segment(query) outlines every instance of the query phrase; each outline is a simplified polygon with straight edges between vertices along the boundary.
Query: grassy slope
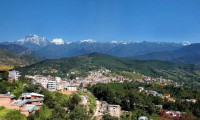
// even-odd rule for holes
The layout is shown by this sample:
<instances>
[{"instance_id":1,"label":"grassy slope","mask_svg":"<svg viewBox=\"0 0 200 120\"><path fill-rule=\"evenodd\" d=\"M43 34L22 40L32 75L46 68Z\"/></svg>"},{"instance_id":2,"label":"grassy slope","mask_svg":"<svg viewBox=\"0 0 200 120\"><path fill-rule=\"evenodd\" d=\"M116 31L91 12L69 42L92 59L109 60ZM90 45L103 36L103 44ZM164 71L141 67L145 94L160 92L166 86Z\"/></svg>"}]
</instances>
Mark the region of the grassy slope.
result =
<instances>
[{"instance_id":1,"label":"grassy slope","mask_svg":"<svg viewBox=\"0 0 200 120\"><path fill-rule=\"evenodd\" d=\"M0 120L6 120L6 115L10 113L12 113L17 110L3 108L1 106L0 111ZM21 116L20 120L26 120L25 117L26 116Z\"/></svg>"}]
</instances>

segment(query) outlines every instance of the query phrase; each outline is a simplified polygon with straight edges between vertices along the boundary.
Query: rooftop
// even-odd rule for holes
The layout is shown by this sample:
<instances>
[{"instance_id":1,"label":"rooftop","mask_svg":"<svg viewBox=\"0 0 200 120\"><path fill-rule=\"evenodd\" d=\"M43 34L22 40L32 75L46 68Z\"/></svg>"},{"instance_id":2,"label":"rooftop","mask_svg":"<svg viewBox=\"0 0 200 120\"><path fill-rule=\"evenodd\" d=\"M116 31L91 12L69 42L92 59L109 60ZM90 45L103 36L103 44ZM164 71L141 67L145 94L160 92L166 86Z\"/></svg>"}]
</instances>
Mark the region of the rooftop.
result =
<instances>
[{"instance_id":1,"label":"rooftop","mask_svg":"<svg viewBox=\"0 0 200 120\"><path fill-rule=\"evenodd\" d=\"M0 94L0 97L6 97L15 98L16 96L12 94Z\"/></svg>"},{"instance_id":2,"label":"rooftop","mask_svg":"<svg viewBox=\"0 0 200 120\"><path fill-rule=\"evenodd\" d=\"M34 108L38 107L35 105L29 104L25 106L22 111L27 111L31 112L35 109Z\"/></svg>"},{"instance_id":3,"label":"rooftop","mask_svg":"<svg viewBox=\"0 0 200 120\"><path fill-rule=\"evenodd\" d=\"M22 106L28 101L24 100L16 100L10 104L13 106Z\"/></svg>"},{"instance_id":4,"label":"rooftop","mask_svg":"<svg viewBox=\"0 0 200 120\"><path fill-rule=\"evenodd\" d=\"M163 94L163 96L170 96L170 94Z\"/></svg>"},{"instance_id":5,"label":"rooftop","mask_svg":"<svg viewBox=\"0 0 200 120\"><path fill-rule=\"evenodd\" d=\"M120 105L109 105L109 107L120 107Z\"/></svg>"},{"instance_id":6,"label":"rooftop","mask_svg":"<svg viewBox=\"0 0 200 120\"><path fill-rule=\"evenodd\" d=\"M36 93L24 93L23 92L22 97L28 97L35 96L44 97L44 95Z\"/></svg>"}]
</instances>

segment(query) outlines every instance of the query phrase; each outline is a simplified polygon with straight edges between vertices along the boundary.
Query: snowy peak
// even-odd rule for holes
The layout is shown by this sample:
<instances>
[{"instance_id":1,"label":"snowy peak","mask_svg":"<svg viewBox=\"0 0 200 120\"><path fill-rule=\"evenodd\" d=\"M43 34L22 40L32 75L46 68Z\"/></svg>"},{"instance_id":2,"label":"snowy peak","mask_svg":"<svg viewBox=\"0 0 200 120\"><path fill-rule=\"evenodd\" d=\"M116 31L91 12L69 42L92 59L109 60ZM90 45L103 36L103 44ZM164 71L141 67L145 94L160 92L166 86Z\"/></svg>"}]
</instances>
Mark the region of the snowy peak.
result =
<instances>
[{"instance_id":1,"label":"snowy peak","mask_svg":"<svg viewBox=\"0 0 200 120\"><path fill-rule=\"evenodd\" d=\"M64 40L60 38L56 38L54 39L50 42L56 45L60 45L65 44Z\"/></svg>"},{"instance_id":2,"label":"snowy peak","mask_svg":"<svg viewBox=\"0 0 200 120\"><path fill-rule=\"evenodd\" d=\"M182 42L183 47L184 46L187 46L191 44L190 42L186 41Z\"/></svg>"},{"instance_id":3,"label":"snowy peak","mask_svg":"<svg viewBox=\"0 0 200 120\"><path fill-rule=\"evenodd\" d=\"M95 43L96 41L92 39L88 39L84 40L81 40L80 43Z\"/></svg>"},{"instance_id":4,"label":"snowy peak","mask_svg":"<svg viewBox=\"0 0 200 120\"><path fill-rule=\"evenodd\" d=\"M131 40L121 43L126 45L128 44L132 44L141 43L145 41L129 41Z\"/></svg>"},{"instance_id":5,"label":"snowy peak","mask_svg":"<svg viewBox=\"0 0 200 120\"><path fill-rule=\"evenodd\" d=\"M118 42L114 40L110 42L113 44L117 44Z\"/></svg>"},{"instance_id":6,"label":"snowy peak","mask_svg":"<svg viewBox=\"0 0 200 120\"><path fill-rule=\"evenodd\" d=\"M145 42L146 41L130 41L132 40L126 41L114 41L116 40L110 42L113 44L122 44L126 45L129 44L133 44Z\"/></svg>"},{"instance_id":7,"label":"snowy peak","mask_svg":"<svg viewBox=\"0 0 200 120\"><path fill-rule=\"evenodd\" d=\"M28 34L30 35L28 35L25 37L19 40L17 40L17 44L18 43L22 45L29 43L30 44L31 43L35 44L39 46L45 46L50 42L44 37L40 37L36 35Z\"/></svg>"}]
</instances>

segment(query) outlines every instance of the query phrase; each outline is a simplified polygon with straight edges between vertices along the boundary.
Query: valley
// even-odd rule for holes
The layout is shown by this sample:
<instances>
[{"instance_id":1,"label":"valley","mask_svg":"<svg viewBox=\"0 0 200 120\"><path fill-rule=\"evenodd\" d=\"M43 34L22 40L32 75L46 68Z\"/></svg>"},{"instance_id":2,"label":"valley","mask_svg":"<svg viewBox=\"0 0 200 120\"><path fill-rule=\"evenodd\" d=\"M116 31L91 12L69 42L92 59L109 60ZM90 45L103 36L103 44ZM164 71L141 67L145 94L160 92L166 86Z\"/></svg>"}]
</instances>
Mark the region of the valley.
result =
<instances>
[{"instance_id":1,"label":"valley","mask_svg":"<svg viewBox=\"0 0 200 120\"><path fill-rule=\"evenodd\" d=\"M194 119L199 117L198 111L199 97L200 93L199 89L200 85L199 78L200 67L197 65L192 65L154 60L135 60L108 55L94 52L89 54L79 56L56 59L45 60L31 65L22 67L15 67L15 70L19 71L20 75L19 80L11 80L11 78L7 79L3 71L9 70L14 68L1 70L1 75L5 77L1 79L1 93L5 93L9 90L13 94L19 96L24 92L35 92L44 95L44 104L42 109L36 114L32 113L26 119L39 119L45 116L43 114L48 114L45 119L50 118L52 119L56 116L62 119L65 118L65 119L75 117L74 114L80 114L80 117L91 119L135 119L144 116L150 119L162 119L166 118L171 119ZM78 113L85 108L84 113ZM53 98L55 96L61 96L57 99ZM58 108L57 106L62 105L63 107ZM171 114L176 114L176 116L171 116ZM112 111L111 109L116 109L116 111ZM51 104L54 100L54 105ZM48 110L48 113L43 112Z\"/></svg>"}]
</instances>

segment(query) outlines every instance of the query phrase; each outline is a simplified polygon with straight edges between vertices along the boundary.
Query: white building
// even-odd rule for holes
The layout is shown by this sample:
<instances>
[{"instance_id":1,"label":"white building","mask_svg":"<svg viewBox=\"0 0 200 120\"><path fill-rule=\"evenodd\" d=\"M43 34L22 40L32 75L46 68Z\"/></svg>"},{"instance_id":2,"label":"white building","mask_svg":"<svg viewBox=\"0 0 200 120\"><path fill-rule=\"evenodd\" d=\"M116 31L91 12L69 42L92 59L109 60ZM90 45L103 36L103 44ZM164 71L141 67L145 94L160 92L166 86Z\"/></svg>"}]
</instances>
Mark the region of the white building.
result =
<instances>
[{"instance_id":1,"label":"white building","mask_svg":"<svg viewBox=\"0 0 200 120\"><path fill-rule=\"evenodd\" d=\"M52 80L50 80L49 82L48 80L48 85L47 85L49 90L52 91L56 91L57 87L57 82Z\"/></svg>"},{"instance_id":2,"label":"white building","mask_svg":"<svg viewBox=\"0 0 200 120\"><path fill-rule=\"evenodd\" d=\"M139 120L147 120L149 119L145 116L142 116L137 119Z\"/></svg>"},{"instance_id":3,"label":"white building","mask_svg":"<svg viewBox=\"0 0 200 120\"><path fill-rule=\"evenodd\" d=\"M121 109L120 105L109 105L108 108L108 110L111 116L114 116L120 118L121 110Z\"/></svg>"},{"instance_id":4,"label":"white building","mask_svg":"<svg viewBox=\"0 0 200 120\"><path fill-rule=\"evenodd\" d=\"M68 81L66 81L65 88L68 88L66 87L70 86L70 82Z\"/></svg>"},{"instance_id":5,"label":"white building","mask_svg":"<svg viewBox=\"0 0 200 120\"><path fill-rule=\"evenodd\" d=\"M77 87L75 86L67 86L67 90L73 91L77 91Z\"/></svg>"},{"instance_id":6,"label":"white building","mask_svg":"<svg viewBox=\"0 0 200 120\"><path fill-rule=\"evenodd\" d=\"M14 79L14 80L18 80L21 75L20 75L19 71L11 70L13 71L8 71L9 73L8 77Z\"/></svg>"},{"instance_id":7,"label":"white building","mask_svg":"<svg viewBox=\"0 0 200 120\"><path fill-rule=\"evenodd\" d=\"M138 87L140 93L141 92L144 90L144 87Z\"/></svg>"}]
</instances>

